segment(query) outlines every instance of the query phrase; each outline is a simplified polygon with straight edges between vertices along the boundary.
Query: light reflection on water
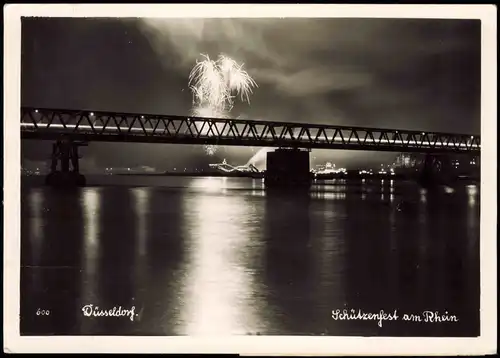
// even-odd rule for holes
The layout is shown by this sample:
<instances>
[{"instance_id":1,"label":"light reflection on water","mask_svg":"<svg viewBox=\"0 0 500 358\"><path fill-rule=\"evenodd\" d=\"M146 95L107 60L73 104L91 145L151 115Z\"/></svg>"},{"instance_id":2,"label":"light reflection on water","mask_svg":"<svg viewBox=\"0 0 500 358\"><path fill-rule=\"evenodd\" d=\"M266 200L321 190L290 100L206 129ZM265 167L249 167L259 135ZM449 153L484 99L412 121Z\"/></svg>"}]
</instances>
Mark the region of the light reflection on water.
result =
<instances>
[{"instance_id":1,"label":"light reflection on water","mask_svg":"<svg viewBox=\"0 0 500 358\"><path fill-rule=\"evenodd\" d=\"M134 197L134 205L137 222L137 230L136 234L137 244L136 251L139 257L146 255L146 243L148 235L147 216L149 210L150 188L135 188L130 191Z\"/></svg>"},{"instance_id":2,"label":"light reflection on water","mask_svg":"<svg viewBox=\"0 0 500 358\"><path fill-rule=\"evenodd\" d=\"M419 190L420 194L420 201L425 204L427 201L427 190L423 188Z\"/></svg>"},{"instance_id":3,"label":"light reflection on water","mask_svg":"<svg viewBox=\"0 0 500 358\"><path fill-rule=\"evenodd\" d=\"M44 205L45 199L44 190L37 188L33 188L30 193L28 200L29 216L25 220L29 222L29 226L30 256L30 266L37 267L42 264L41 260L44 253L44 238L43 234L44 224ZM40 270L34 269L29 281L35 291L43 290L43 282Z\"/></svg>"},{"instance_id":4,"label":"light reflection on water","mask_svg":"<svg viewBox=\"0 0 500 358\"><path fill-rule=\"evenodd\" d=\"M468 235L466 235L472 239L468 239L469 246L469 250L468 248L469 255L473 255L478 244L479 237L476 233L478 229L479 225L479 218L477 214L479 210L479 205L478 201L479 193L478 187L475 185L469 185L466 187L468 198L468 204L469 208L467 211L467 229Z\"/></svg>"},{"instance_id":5,"label":"light reflection on water","mask_svg":"<svg viewBox=\"0 0 500 358\"><path fill-rule=\"evenodd\" d=\"M42 246L43 234L43 228L44 192L42 189L36 188L31 191L29 202L30 211L31 231L31 236L32 256L33 254L32 261L34 266L39 265Z\"/></svg>"},{"instance_id":6,"label":"light reflection on water","mask_svg":"<svg viewBox=\"0 0 500 358\"><path fill-rule=\"evenodd\" d=\"M193 208L187 219L186 225L191 228L188 246L189 258L187 264L186 277L188 284L183 295L185 303L183 320L185 324L180 334L196 335L219 334L245 334L254 324L251 310L245 311L244 304L249 295L248 289L252 278L252 273L246 271L244 259L239 253L247 246L250 239L248 230L249 208L245 203L244 196L234 196L227 197L216 195L187 197L184 206Z\"/></svg>"},{"instance_id":7,"label":"light reflection on water","mask_svg":"<svg viewBox=\"0 0 500 358\"><path fill-rule=\"evenodd\" d=\"M149 235L148 216L150 207L151 193L151 188L132 188L131 193L134 198L133 205L136 217L136 233L135 237L136 243L134 250L135 254L133 263L134 267L134 286L135 294L132 300L134 301L136 297L141 297L143 292L144 283L148 281L147 274L147 243ZM140 311L138 319L139 321L142 317L142 311Z\"/></svg>"},{"instance_id":8,"label":"light reflection on water","mask_svg":"<svg viewBox=\"0 0 500 358\"><path fill-rule=\"evenodd\" d=\"M68 232L47 231L47 227L70 222L81 227L81 246L67 246L67 256L78 255L82 274L67 281L61 280L61 285L79 285L78 302L105 303L122 292L124 301L132 300L145 311L136 322L115 326L122 334L187 334L192 335L267 334L369 334L374 328L353 323L341 324L328 319L331 309L352 305L371 307L376 302L396 302L394 296L417 311L431 304L468 313L464 316L472 317L467 305L479 298L470 296L478 283L476 268L479 234L478 187L469 186L439 197L416 187L406 187L397 182L348 184L344 179L313 190L308 199L270 197L259 180L220 178L191 178L182 182L176 177L171 187L88 187L60 196L43 187L25 187L23 203L28 208L29 218L22 221L23 249L31 254L24 257L24 266L40 263L40 255L54 255L50 262L58 262L60 251L49 250L72 239ZM46 208L56 207L72 196L79 210L68 211L64 219ZM29 290L40 291L47 280L54 280L54 273L37 272L35 281L28 281ZM75 324L73 334L95 332L100 325L81 318L82 325ZM103 244L116 252L121 261L118 274L102 249ZM468 268L467 275L453 278L457 257ZM472 332L477 325L471 317L457 330ZM131 202L129 206L112 203L114 199ZM416 327L420 335L427 335L425 329ZM401 334L401 330L393 325L393 334ZM462 282L451 288L449 282ZM103 217L114 218L104 222Z\"/></svg>"},{"instance_id":9,"label":"light reflection on water","mask_svg":"<svg viewBox=\"0 0 500 358\"><path fill-rule=\"evenodd\" d=\"M478 193L477 186L475 185L469 185L467 186L468 202L469 206L473 207L476 203L476 197Z\"/></svg>"},{"instance_id":10,"label":"light reflection on water","mask_svg":"<svg viewBox=\"0 0 500 358\"><path fill-rule=\"evenodd\" d=\"M100 234L101 229L100 222L101 197L99 188L85 188L80 194L80 203L83 209L83 246L80 259L81 275L80 286L81 294L79 301L81 307L88 304L95 304L99 302L100 292L98 283L99 269L99 259L101 242L102 238ZM82 332L90 332L97 328L97 322L90 320L83 320L81 327Z\"/></svg>"}]
</instances>

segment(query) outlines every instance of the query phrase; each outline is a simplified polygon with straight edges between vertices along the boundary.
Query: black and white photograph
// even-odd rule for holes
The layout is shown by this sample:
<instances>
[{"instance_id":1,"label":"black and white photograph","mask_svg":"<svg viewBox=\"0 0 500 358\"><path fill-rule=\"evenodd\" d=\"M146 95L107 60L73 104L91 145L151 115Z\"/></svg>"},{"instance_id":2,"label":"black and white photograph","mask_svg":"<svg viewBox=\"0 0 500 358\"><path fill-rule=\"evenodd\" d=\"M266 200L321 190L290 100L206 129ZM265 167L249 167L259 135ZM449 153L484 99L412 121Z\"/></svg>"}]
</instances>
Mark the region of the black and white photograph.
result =
<instances>
[{"instance_id":1,"label":"black and white photograph","mask_svg":"<svg viewBox=\"0 0 500 358\"><path fill-rule=\"evenodd\" d=\"M16 84L5 88L6 105L4 131L4 160L12 156L4 177L14 191L4 189L4 242L19 251L4 250L7 274L15 269L15 329L20 339L83 338L197 337L227 340L234 338L257 339L322 339L359 338L358 349L367 338L464 339L459 346L479 349L475 342L490 337L480 353L495 353L496 304L496 134L496 100L496 36L496 8L480 5L452 16L461 6L443 5L421 17L407 5L397 6L403 16L383 12L384 5L368 5L372 12L337 12L324 6L305 15L317 5L295 5L295 16L282 4L266 15L266 5L259 5L261 14L241 4L233 17L219 5L205 5L190 17L191 6L175 17L169 5L156 5L112 6L99 14L98 7L65 5L51 16L46 9L26 6L14 22L18 32L17 65L6 56L5 72ZM485 40L493 36L492 55L485 57ZM491 74L484 76L484 61L490 64ZM6 48L16 40L5 35ZM5 214L16 216L17 224L6 219ZM416 341L415 352L427 348ZM13 291L4 289L4 299ZM90 349L90 340L80 350Z\"/></svg>"}]
</instances>

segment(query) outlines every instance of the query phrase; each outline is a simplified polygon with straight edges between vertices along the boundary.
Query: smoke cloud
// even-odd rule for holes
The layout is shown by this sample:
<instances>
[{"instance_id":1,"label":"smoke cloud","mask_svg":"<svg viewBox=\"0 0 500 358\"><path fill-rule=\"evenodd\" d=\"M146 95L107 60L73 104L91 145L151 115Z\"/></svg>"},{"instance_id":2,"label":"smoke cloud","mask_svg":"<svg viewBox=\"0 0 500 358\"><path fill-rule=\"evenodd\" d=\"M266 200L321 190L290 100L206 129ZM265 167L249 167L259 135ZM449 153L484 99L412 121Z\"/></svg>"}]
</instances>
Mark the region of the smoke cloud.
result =
<instances>
[{"instance_id":1,"label":"smoke cloud","mask_svg":"<svg viewBox=\"0 0 500 358\"><path fill-rule=\"evenodd\" d=\"M227 54L239 63L250 63L246 67L249 73L260 84L270 84L283 93L294 96L314 95L334 90L342 90L370 85L371 75L362 69L346 62L337 65L333 62L327 65L319 63L315 57L326 51L331 51L332 39L327 36L331 31L329 24L322 20L299 19L295 20L271 19L143 19L138 22L140 28L160 57L165 59L165 66L170 70L173 63L170 54L171 49L174 49L177 56L175 64L180 70L188 70L203 52L215 57L220 53ZM358 35L354 42L359 42L362 38ZM341 40L340 47L345 42ZM293 35L289 32L293 28Z\"/></svg>"},{"instance_id":2,"label":"smoke cloud","mask_svg":"<svg viewBox=\"0 0 500 358\"><path fill-rule=\"evenodd\" d=\"M265 110L252 110L252 114L268 120L358 125L408 129L446 131L453 127L459 132L479 132L479 92L474 93L473 88L478 88L480 43L480 28L477 23L460 21L391 19L145 19L140 21L140 28L149 39L157 54L165 59L167 67L172 68L172 59L165 55L166 49L174 49L177 57L175 65L182 71L187 71L203 52L213 57L223 52L241 63L245 63L246 70L256 81L259 87L252 99L252 104ZM349 161L368 154L343 151L339 156ZM264 149L251 159L252 164L259 164L268 150ZM457 91L455 86L463 87L463 91Z\"/></svg>"},{"instance_id":3,"label":"smoke cloud","mask_svg":"<svg viewBox=\"0 0 500 358\"><path fill-rule=\"evenodd\" d=\"M461 79L468 83L479 79L474 77L479 70L473 67L474 61L479 59L480 43L480 27L474 22L446 20L370 19L263 19L139 19L139 27L170 71L173 65L182 71L188 71L203 52L215 57L220 53L226 54L239 63L244 63L248 72L257 82L260 88L272 88L276 90L276 97L299 98L301 107L306 107L311 100L326 102L320 96L327 96L328 107L326 113L315 113L316 118L334 113L348 119L349 123L363 125L376 124L379 120L390 121L387 125L398 126L402 116L421 118L413 124L415 128L424 129L432 125L446 127L457 113L467 111L467 115L479 117L478 108L470 108L470 103L478 94L464 95L451 88ZM429 102L435 100L436 92L448 103L455 102L456 111L452 108L438 109ZM171 57L172 48L177 56L174 61ZM461 94L466 102L456 101ZM397 111L389 106L397 103ZM310 117L311 113L303 113L304 117Z\"/></svg>"}]
</instances>

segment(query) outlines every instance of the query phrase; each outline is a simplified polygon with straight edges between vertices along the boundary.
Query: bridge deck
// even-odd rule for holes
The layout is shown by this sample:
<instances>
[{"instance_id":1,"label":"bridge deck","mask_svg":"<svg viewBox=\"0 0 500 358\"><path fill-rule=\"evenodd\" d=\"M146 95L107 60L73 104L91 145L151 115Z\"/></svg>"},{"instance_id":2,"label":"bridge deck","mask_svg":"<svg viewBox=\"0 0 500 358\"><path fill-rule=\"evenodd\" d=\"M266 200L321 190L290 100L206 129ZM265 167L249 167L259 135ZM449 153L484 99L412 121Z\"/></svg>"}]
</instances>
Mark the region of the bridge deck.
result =
<instances>
[{"instance_id":1,"label":"bridge deck","mask_svg":"<svg viewBox=\"0 0 500 358\"><path fill-rule=\"evenodd\" d=\"M205 118L101 112L49 109L38 109L22 107L21 112L21 136L25 139L55 140L65 136L74 140L93 141L198 144L204 144L238 146L285 147L381 151L456 153L480 154L480 136L473 135L430 132L420 132L407 130L321 125L316 124L211 118Z\"/></svg>"}]
</instances>

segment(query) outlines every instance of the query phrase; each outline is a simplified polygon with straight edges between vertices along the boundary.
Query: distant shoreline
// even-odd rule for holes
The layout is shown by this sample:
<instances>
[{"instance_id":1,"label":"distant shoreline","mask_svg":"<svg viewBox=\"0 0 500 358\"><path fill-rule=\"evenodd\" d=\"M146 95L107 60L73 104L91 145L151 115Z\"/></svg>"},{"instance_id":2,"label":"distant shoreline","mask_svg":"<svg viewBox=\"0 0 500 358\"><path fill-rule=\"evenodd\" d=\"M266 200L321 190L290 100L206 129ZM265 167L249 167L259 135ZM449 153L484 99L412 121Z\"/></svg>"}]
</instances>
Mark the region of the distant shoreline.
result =
<instances>
[{"instance_id":1,"label":"distant shoreline","mask_svg":"<svg viewBox=\"0 0 500 358\"><path fill-rule=\"evenodd\" d=\"M122 173L112 174L110 175L125 176L165 176L188 177L243 177L260 178L264 178L264 173L232 173L204 172L183 172L175 173L167 172L165 173Z\"/></svg>"},{"instance_id":2,"label":"distant shoreline","mask_svg":"<svg viewBox=\"0 0 500 358\"><path fill-rule=\"evenodd\" d=\"M196 172L192 173L180 172L178 173L121 173L113 174L111 175L126 176L162 176L185 177L231 177L254 178L264 178L264 173L243 173L239 172L235 173L217 173L219 172L205 173ZM378 174L370 175L348 174L341 175L337 174L330 175L318 175L312 179L321 180L344 179L351 179L349 180L358 179L360 180L365 179L374 179L378 180L382 179L393 180L414 180L418 177L414 175L397 174L395 175L386 175ZM459 177L455 180L459 180L480 181L479 177Z\"/></svg>"},{"instance_id":3,"label":"distant shoreline","mask_svg":"<svg viewBox=\"0 0 500 358\"><path fill-rule=\"evenodd\" d=\"M243 178L264 179L265 174L256 172L249 173L235 172L230 173L216 172L166 172L162 173L119 173L111 174L107 173L93 174L83 174L87 176L96 176L141 177L212 177ZM366 175L360 175L356 173L348 173L346 174L328 174L318 175L311 178L316 182L320 182L328 180L341 179L353 181L372 180L384 180L413 181L417 180L418 176L413 174L406 174L384 175L380 174ZM480 177L469 177L463 176L455 179L455 181L476 183L480 182ZM42 177L47 174L41 174L39 175L21 175L28 177Z\"/></svg>"}]
</instances>

